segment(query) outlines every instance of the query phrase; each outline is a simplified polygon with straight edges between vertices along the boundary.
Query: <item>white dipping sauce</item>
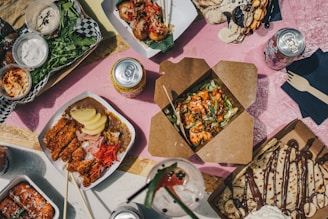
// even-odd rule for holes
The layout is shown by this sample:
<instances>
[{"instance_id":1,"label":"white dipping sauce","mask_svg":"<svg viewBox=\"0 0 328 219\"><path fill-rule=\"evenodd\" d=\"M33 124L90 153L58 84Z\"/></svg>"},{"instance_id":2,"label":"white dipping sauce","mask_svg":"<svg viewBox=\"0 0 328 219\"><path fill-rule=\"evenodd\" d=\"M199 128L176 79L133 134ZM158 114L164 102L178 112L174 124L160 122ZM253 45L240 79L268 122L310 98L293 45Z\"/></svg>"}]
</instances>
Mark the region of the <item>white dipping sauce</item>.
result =
<instances>
[{"instance_id":1,"label":"white dipping sauce","mask_svg":"<svg viewBox=\"0 0 328 219\"><path fill-rule=\"evenodd\" d=\"M37 38L30 38L32 39L27 39L21 42L18 48L18 55L20 60L27 66L36 66L43 62L45 57L47 54L47 48L42 40Z\"/></svg>"}]
</instances>

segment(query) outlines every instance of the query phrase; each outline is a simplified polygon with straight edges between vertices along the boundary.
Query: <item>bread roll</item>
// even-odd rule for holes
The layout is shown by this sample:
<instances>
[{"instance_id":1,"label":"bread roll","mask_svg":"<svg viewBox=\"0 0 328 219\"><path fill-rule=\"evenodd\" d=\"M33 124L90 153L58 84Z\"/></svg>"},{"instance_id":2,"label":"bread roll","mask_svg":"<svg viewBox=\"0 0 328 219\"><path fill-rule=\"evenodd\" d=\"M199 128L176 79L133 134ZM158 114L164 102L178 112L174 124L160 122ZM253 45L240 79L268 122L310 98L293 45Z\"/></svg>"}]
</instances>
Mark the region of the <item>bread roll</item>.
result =
<instances>
[{"instance_id":1,"label":"bread roll","mask_svg":"<svg viewBox=\"0 0 328 219\"><path fill-rule=\"evenodd\" d=\"M220 5L216 5L218 6L212 6L208 7L202 11L203 14L208 23L213 24L219 24L225 22L227 19L225 15L223 13Z\"/></svg>"}]
</instances>

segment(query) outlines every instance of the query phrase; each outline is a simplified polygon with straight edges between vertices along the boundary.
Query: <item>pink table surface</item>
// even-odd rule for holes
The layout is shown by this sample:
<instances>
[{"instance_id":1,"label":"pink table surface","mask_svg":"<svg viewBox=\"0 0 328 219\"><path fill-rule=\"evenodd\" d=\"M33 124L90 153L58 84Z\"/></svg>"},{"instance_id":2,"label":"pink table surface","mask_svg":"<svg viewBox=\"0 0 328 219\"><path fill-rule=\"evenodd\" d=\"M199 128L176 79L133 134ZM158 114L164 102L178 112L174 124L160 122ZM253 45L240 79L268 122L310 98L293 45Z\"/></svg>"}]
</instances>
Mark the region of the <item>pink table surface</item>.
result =
<instances>
[{"instance_id":1,"label":"pink table surface","mask_svg":"<svg viewBox=\"0 0 328 219\"><path fill-rule=\"evenodd\" d=\"M224 44L217 37L218 31L227 24L209 25L203 20L195 21L180 38L176 41L174 49L164 54L160 54L150 59L144 58L132 49L108 57L103 60L75 70L58 84L37 98L33 102L19 107L9 116L5 122L7 124L29 129L33 131L40 132L57 109L72 98L86 90L93 92L105 98L113 107L127 118L135 126L137 135L135 144L132 149L131 153L144 158L159 160L164 158L151 156L147 149L150 127L150 118L161 110L153 101L155 81L160 76L159 69L159 64L166 59L176 63L185 57L203 58L211 67L221 60L227 60L254 63L258 69L257 101L247 110L255 118L254 137L254 145L269 136L275 133L285 125L297 118L301 119L327 146L328 142L328 119L318 127L310 118L302 118L298 106L280 87L286 81L286 72L282 71L274 71L268 68L264 62L263 55L263 48L268 39L279 29L285 27L292 27L298 29L305 35L307 46L304 56L310 56L318 47L324 51L328 51L328 14L328 1L324 0L310 1L301 0L295 1L291 0L279 2L283 20L271 23L269 30L262 27L252 35L247 37L241 44ZM143 93L135 99L128 99L117 93L110 80L109 73L114 62L123 57L133 57L139 60L144 66L147 72L147 85ZM190 158L202 171L220 176L226 176L234 167L232 166L214 163L203 163L196 157Z\"/></svg>"}]
</instances>

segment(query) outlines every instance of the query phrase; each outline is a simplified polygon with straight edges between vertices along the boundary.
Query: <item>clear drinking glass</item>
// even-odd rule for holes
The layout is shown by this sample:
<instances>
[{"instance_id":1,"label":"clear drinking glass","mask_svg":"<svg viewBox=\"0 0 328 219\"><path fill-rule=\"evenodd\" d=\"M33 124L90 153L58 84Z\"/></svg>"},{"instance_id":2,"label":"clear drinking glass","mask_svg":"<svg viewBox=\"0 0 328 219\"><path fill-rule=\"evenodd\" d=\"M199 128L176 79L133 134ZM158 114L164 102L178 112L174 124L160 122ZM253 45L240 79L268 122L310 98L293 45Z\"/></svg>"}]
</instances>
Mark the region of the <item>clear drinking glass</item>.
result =
<instances>
[{"instance_id":1,"label":"clear drinking glass","mask_svg":"<svg viewBox=\"0 0 328 219\"><path fill-rule=\"evenodd\" d=\"M198 168L189 161L185 159L179 158L170 158L162 161L157 164L152 168L147 177L147 183L151 181L159 170L169 166L175 163L177 164L177 170L172 174L177 174L178 177L182 177L183 181L182 185L178 185L172 186L175 192L183 203L191 210L196 209L199 205L204 196L205 191L204 180L201 173ZM156 192L153 200L152 207L159 212L167 216L172 217L178 217L183 216L187 214L176 201L175 201L164 187L160 187Z\"/></svg>"}]
</instances>

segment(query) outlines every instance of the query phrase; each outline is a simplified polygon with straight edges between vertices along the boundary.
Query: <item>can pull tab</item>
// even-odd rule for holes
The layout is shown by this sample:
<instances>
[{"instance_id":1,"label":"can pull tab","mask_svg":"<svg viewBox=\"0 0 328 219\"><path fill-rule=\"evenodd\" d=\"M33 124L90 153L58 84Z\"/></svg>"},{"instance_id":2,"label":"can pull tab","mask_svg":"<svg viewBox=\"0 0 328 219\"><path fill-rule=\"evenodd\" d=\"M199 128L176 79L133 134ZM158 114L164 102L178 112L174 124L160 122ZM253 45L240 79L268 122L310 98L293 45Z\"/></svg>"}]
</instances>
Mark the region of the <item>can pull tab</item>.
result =
<instances>
[{"instance_id":1,"label":"can pull tab","mask_svg":"<svg viewBox=\"0 0 328 219\"><path fill-rule=\"evenodd\" d=\"M137 69L137 66L135 64L131 63L129 64L128 64L124 70L124 72L122 76L122 81L124 81L126 83L131 83L132 80L133 82L133 78L135 73Z\"/></svg>"},{"instance_id":2,"label":"can pull tab","mask_svg":"<svg viewBox=\"0 0 328 219\"><path fill-rule=\"evenodd\" d=\"M283 41L287 47L292 53L296 53L297 52L299 47L298 42L295 35L290 33L291 34L285 35L287 36L282 38Z\"/></svg>"}]
</instances>

